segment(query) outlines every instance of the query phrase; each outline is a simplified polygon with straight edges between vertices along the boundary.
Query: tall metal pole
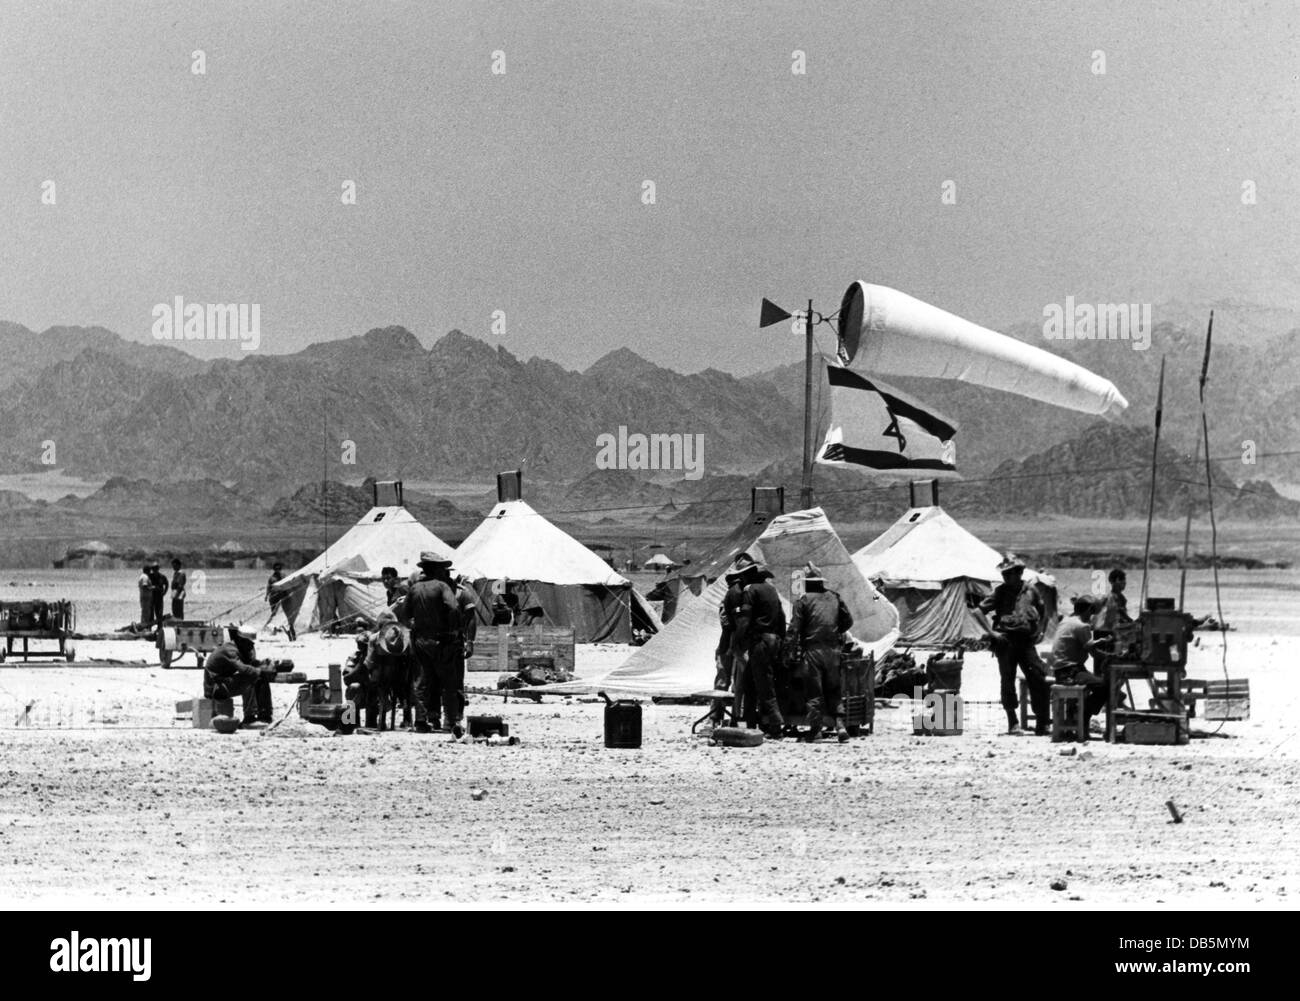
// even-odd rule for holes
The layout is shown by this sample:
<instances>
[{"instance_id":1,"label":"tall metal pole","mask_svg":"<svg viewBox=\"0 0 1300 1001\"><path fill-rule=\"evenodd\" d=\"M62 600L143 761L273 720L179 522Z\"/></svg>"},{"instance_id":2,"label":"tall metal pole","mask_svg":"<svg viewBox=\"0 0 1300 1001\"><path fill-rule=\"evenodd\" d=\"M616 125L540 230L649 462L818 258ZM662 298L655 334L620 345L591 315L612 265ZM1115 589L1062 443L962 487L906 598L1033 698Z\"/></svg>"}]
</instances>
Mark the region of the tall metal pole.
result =
<instances>
[{"instance_id":1,"label":"tall metal pole","mask_svg":"<svg viewBox=\"0 0 1300 1001\"><path fill-rule=\"evenodd\" d=\"M805 354L804 438L801 501L801 509L807 509L812 506L812 420L811 409L812 387L813 329L813 304L810 298L806 315L805 335L806 339Z\"/></svg>"},{"instance_id":2,"label":"tall metal pole","mask_svg":"<svg viewBox=\"0 0 1300 1001\"><path fill-rule=\"evenodd\" d=\"M1163 389L1165 369L1165 360L1162 356L1159 378L1159 385L1155 416L1148 518L1143 559L1143 576L1139 609L1145 609L1148 592L1149 570L1149 557L1157 482L1158 452L1163 412Z\"/></svg>"},{"instance_id":3,"label":"tall metal pole","mask_svg":"<svg viewBox=\"0 0 1300 1001\"><path fill-rule=\"evenodd\" d=\"M1187 517L1181 566L1178 609L1181 613L1184 609L1185 589L1190 542L1190 532L1194 506L1189 495ZM1204 397L1210 356L1213 320L1213 310L1211 310L1207 330L1205 350L1199 384L1199 393L1203 430L1206 431ZM1196 453L1193 462L1193 473L1200 462L1202 438L1198 437L1196 445ZM1208 437L1205 433L1205 447L1209 448ZM1208 471L1209 454L1207 450L1206 454ZM1209 499L1212 505L1212 494Z\"/></svg>"}]
</instances>

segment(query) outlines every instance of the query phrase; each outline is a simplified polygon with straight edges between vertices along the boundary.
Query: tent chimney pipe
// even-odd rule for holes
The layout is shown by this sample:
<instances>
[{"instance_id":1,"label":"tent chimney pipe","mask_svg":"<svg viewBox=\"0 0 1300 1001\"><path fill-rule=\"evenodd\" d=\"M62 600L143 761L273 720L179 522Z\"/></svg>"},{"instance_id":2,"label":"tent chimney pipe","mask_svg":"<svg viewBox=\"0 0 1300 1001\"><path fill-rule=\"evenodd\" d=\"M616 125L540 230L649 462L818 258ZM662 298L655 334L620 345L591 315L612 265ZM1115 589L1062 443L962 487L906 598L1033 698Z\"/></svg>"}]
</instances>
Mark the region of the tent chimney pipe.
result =
<instances>
[{"instance_id":1,"label":"tent chimney pipe","mask_svg":"<svg viewBox=\"0 0 1300 1001\"><path fill-rule=\"evenodd\" d=\"M754 486L751 490L751 513L764 513L779 515L784 513L784 487Z\"/></svg>"},{"instance_id":2,"label":"tent chimney pipe","mask_svg":"<svg viewBox=\"0 0 1300 1001\"><path fill-rule=\"evenodd\" d=\"M915 481L909 481L909 507L914 508L929 506L938 506L939 501L938 494L937 480L933 479Z\"/></svg>"},{"instance_id":3,"label":"tent chimney pipe","mask_svg":"<svg viewBox=\"0 0 1300 1001\"><path fill-rule=\"evenodd\" d=\"M499 472L497 478L498 502L504 502L522 499L522 469Z\"/></svg>"}]
</instances>

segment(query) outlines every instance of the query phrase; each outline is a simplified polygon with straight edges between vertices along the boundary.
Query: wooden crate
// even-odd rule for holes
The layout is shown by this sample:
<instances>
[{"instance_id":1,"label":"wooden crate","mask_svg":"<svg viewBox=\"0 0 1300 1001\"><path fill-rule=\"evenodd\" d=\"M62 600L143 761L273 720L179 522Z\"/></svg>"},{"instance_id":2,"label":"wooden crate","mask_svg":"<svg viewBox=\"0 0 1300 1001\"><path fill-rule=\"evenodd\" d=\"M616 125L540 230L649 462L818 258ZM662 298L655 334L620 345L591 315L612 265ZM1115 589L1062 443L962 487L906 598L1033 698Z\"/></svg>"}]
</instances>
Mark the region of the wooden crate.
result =
<instances>
[{"instance_id":1,"label":"wooden crate","mask_svg":"<svg viewBox=\"0 0 1300 1001\"><path fill-rule=\"evenodd\" d=\"M480 626L474 644L474 654L467 660L466 672L515 673L520 657L551 657L556 669L573 673L575 664L575 635L573 627L540 626L499 626Z\"/></svg>"},{"instance_id":2,"label":"wooden crate","mask_svg":"<svg viewBox=\"0 0 1300 1001\"><path fill-rule=\"evenodd\" d=\"M1233 721L1249 719L1250 711L1249 679L1233 679L1226 681L1205 681L1204 718L1207 721Z\"/></svg>"},{"instance_id":3,"label":"wooden crate","mask_svg":"<svg viewBox=\"0 0 1300 1001\"><path fill-rule=\"evenodd\" d=\"M1180 715L1140 712L1117 714L1124 727L1123 738L1125 743L1147 745L1180 745L1189 743L1189 734L1186 719Z\"/></svg>"}]
</instances>

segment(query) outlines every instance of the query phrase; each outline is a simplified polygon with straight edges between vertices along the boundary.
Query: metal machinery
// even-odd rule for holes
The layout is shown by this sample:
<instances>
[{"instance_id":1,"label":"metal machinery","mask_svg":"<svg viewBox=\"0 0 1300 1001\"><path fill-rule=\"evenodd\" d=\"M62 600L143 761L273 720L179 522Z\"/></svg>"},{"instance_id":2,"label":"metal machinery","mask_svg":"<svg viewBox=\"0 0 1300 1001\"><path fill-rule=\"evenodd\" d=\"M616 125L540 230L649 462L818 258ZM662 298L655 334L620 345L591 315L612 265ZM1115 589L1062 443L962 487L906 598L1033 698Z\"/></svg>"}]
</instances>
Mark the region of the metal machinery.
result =
<instances>
[{"instance_id":1,"label":"metal machinery","mask_svg":"<svg viewBox=\"0 0 1300 1001\"><path fill-rule=\"evenodd\" d=\"M70 662L75 659L75 648L69 642L75 629L75 605L69 600L33 600L17 602L0 602L0 635L4 640L3 649L0 649L0 662L15 654L15 641L21 640L23 662L32 657L58 657ZM29 645L32 640L57 642L57 648L53 650L31 650Z\"/></svg>"},{"instance_id":2,"label":"metal machinery","mask_svg":"<svg viewBox=\"0 0 1300 1001\"><path fill-rule=\"evenodd\" d=\"M220 646L227 639L227 628L203 621L183 620L173 620L169 624L159 627L156 632L156 643L162 668L171 668L173 660L185 653L192 652L196 655L197 666L203 667L206 654Z\"/></svg>"},{"instance_id":3,"label":"metal machinery","mask_svg":"<svg viewBox=\"0 0 1300 1001\"><path fill-rule=\"evenodd\" d=\"M1115 657L1108 666L1108 692L1105 740L1114 742L1121 737L1126 743L1185 744L1189 740L1188 711L1185 687L1188 642L1193 628L1193 617L1177 610L1173 598L1148 598L1146 607L1135 622L1115 634ZM1134 679L1149 683L1152 695L1147 709L1136 709L1132 688ZM1120 705L1121 692L1127 694L1128 708Z\"/></svg>"}]
</instances>

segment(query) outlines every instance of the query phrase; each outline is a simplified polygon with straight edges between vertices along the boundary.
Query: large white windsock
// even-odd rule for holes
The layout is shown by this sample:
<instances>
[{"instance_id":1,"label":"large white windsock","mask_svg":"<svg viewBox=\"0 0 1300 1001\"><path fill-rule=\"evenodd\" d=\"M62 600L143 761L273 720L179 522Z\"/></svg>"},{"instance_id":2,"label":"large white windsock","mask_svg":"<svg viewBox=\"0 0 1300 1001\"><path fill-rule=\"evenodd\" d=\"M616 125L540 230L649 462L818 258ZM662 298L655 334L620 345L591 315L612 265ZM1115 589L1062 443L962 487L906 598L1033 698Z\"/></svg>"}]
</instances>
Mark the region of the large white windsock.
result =
<instances>
[{"instance_id":1,"label":"large white windsock","mask_svg":"<svg viewBox=\"0 0 1300 1001\"><path fill-rule=\"evenodd\" d=\"M891 288L855 281L843 296L838 323L841 356L852 368L871 373L954 379L1017 394L1055 405L1088 413L1116 416L1129 405L1113 383L1074 363L1042 349L978 325Z\"/></svg>"}]
</instances>

